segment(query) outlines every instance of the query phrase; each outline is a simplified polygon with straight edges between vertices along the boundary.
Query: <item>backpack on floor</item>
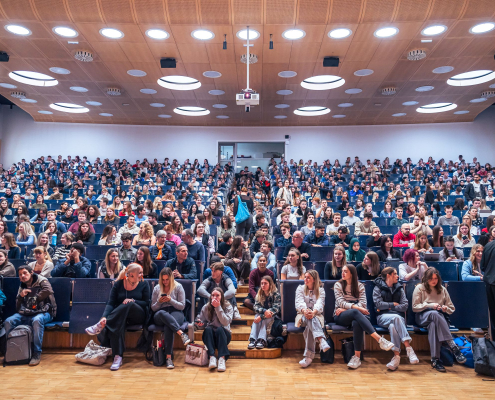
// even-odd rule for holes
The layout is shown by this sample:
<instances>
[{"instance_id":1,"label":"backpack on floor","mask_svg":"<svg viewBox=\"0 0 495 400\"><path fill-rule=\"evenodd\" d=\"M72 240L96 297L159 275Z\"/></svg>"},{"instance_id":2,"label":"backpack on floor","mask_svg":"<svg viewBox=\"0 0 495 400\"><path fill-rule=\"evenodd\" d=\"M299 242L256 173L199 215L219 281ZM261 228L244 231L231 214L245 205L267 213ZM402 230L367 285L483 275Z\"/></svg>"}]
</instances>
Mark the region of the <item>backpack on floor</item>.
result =
<instances>
[{"instance_id":1,"label":"backpack on floor","mask_svg":"<svg viewBox=\"0 0 495 400\"><path fill-rule=\"evenodd\" d=\"M463 365L469 368L474 368L474 361L473 356L472 345L471 341L466 338L466 336L459 336L461 337L456 337L455 336L454 341L459 348L461 352L466 358L467 362L461 365Z\"/></svg>"},{"instance_id":2,"label":"backpack on floor","mask_svg":"<svg viewBox=\"0 0 495 400\"><path fill-rule=\"evenodd\" d=\"M335 351L335 347L333 339L329 335L323 340L326 340L327 344L331 347L325 352L324 352L320 350L320 359L322 363L324 363L333 364L334 362Z\"/></svg>"},{"instance_id":3,"label":"backpack on floor","mask_svg":"<svg viewBox=\"0 0 495 400\"><path fill-rule=\"evenodd\" d=\"M9 332L6 343L6 351L4 361L4 365L15 365L28 364L30 361L32 356L33 336L32 326L20 325Z\"/></svg>"},{"instance_id":4,"label":"backpack on floor","mask_svg":"<svg viewBox=\"0 0 495 400\"><path fill-rule=\"evenodd\" d=\"M488 376L495 377L495 344L494 342L484 338L472 337L472 345L474 364L474 368L475 372L479 374Z\"/></svg>"}]
</instances>

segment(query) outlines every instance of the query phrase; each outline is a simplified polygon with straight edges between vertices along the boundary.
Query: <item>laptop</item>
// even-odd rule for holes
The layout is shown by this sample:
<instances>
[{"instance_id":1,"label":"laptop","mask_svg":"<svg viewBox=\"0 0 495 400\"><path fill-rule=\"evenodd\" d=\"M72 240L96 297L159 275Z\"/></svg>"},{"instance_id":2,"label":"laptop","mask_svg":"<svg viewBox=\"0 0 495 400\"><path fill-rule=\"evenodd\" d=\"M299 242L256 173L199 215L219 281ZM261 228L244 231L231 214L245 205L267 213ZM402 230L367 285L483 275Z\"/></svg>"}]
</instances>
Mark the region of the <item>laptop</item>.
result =
<instances>
[{"instance_id":1,"label":"laptop","mask_svg":"<svg viewBox=\"0 0 495 400\"><path fill-rule=\"evenodd\" d=\"M481 217L487 217L492 214L492 210L479 210L479 213Z\"/></svg>"},{"instance_id":2,"label":"laptop","mask_svg":"<svg viewBox=\"0 0 495 400\"><path fill-rule=\"evenodd\" d=\"M440 254L438 253L426 253L424 257L424 261L433 261L438 262Z\"/></svg>"}]
</instances>

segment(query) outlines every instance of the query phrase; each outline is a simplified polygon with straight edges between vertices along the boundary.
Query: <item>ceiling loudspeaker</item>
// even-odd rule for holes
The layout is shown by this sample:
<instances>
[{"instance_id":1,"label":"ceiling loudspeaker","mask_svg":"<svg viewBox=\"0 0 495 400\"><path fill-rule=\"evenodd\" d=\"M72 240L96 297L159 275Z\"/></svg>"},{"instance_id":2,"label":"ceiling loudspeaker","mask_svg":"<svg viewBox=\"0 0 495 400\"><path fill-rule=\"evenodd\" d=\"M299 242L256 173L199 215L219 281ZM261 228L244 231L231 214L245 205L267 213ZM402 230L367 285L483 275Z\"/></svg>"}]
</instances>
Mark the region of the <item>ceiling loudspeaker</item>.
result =
<instances>
[{"instance_id":1,"label":"ceiling loudspeaker","mask_svg":"<svg viewBox=\"0 0 495 400\"><path fill-rule=\"evenodd\" d=\"M176 59L174 58L162 58L160 61L161 68L176 68Z\"/></svg>"},{"instance_id":2,"label":"ceiling loudspeaker","mask_svg":"<svg viewBox=\"0 0 495 400\"><path fill-rule=\"evenodd\" d=\"M0 51L0 62L8 62L9 60L9 56L6 52Z\"/></svg>"},{"instance_id":3,"label":"ceiling loudspeaker","mask_svg":"<svg viewBox=\"0 0 495 400\"><path fill-rule=\"evenodd\" d=\"M324 57L323 63L323 67L338 67L339 65L339 58L337 57Z\"/></svg>"}]
</instances>

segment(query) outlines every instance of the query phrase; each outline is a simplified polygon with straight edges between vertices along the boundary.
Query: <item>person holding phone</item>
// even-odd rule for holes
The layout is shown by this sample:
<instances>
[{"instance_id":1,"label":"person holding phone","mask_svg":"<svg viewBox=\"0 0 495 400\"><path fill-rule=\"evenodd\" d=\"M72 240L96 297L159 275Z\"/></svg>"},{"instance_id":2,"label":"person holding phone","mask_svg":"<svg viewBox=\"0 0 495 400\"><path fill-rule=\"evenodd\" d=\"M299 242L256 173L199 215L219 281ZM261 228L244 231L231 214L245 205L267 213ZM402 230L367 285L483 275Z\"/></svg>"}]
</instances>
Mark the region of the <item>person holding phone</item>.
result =
<instances>
[{"instance_id":1,"label":"person holding phone","mask_svg":"<svg viewBox=\"0 0 495 400\"><path fill-rule=\"evenodd\" d=\"M468 224L464 223L462 223L459 227L458 234L454 237L454 241L455 247L460 248L469 247L473 247L476 243L470 232L470 228Z\"/></svg>"}]
</instances>

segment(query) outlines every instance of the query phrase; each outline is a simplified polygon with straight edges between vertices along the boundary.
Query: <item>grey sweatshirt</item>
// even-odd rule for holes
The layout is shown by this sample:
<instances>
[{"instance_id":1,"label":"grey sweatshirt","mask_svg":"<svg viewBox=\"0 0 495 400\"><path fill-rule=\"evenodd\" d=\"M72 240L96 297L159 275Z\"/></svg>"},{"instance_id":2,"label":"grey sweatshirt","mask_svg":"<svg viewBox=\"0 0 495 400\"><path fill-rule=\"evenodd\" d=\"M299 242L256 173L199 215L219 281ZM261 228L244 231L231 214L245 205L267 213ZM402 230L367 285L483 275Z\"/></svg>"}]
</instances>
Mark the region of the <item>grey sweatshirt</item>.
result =
<instances>
[{"instance_id":1,"label":"grey sweatshirt","mask_svg":"<svg viewBox=\"0 0 495 400\"><path fill-rule=\"evenodd\" d=\"M161 310L165 310L172 307L177 310L183 311L186 303L185 298L185 294L184 290L182 286L179 282L175 281L175 287L170 294L171 300L167 302L160 303L159 300L161 296L161 289L159 284L155 286L152 294L151 309L155 312Z\"/></svg>"},{"instance_id":2,"label":"grey sweatshirt","mask_svg":"<svg viewBox=\"0 0 495 400\"><path fill-rule=\"evenodd\" d=\"M230 332L230 323L232 322L234 310L230 303L226 301L226 306L225 310L220 307L216 307L211 322L208 318L208 303L203 307L199 315L199 319L205 324L205 328L209 326L217 328L219 327L223 327Z\"/></svg>"}]
</instances>

